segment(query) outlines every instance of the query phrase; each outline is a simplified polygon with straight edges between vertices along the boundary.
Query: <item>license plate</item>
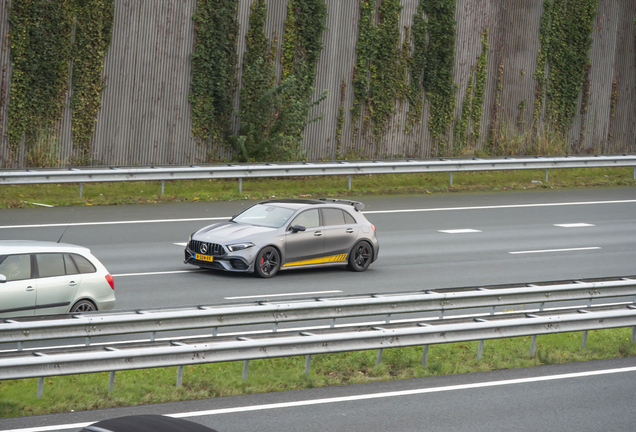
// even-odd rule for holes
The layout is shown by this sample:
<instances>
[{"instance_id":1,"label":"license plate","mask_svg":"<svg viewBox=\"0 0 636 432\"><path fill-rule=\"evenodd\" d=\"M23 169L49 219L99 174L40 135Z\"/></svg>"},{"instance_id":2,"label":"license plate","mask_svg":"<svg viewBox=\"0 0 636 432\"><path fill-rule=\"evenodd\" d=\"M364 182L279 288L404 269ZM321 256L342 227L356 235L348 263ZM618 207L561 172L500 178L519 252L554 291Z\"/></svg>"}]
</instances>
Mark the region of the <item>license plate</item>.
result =
<instances>
[{"instance_id":1,"label":"license plate","mask_svg":"<svg viewBox=\"0 0 636 432\"><path fill-rule=\"evenodd\" d=\"M213 256L203 255L199 254L195 254L195 259L198 260L204 261L213 262Z\"/></svg>"}]
</instances>

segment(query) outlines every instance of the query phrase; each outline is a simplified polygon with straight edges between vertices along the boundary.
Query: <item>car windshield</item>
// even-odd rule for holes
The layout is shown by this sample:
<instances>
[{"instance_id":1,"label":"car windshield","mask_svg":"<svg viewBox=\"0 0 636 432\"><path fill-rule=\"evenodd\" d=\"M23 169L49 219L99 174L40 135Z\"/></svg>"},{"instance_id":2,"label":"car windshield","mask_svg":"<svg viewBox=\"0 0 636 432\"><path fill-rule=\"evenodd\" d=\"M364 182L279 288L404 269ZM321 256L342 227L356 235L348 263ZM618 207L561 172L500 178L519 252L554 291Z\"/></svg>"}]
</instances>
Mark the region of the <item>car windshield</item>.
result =
<instances>
[{"instance_id":1,"label":"car windshield","mask_svg":"<svg viewBox=\"0 0 636 432\"><path fill-rule=\"evenodd\" d=\"M294 214L295 210L281 207L264 204L257 204L244 211L231 220L235 222L274 228L279 228L285 224L290 218Z\"/></svg>"}]
</instances>

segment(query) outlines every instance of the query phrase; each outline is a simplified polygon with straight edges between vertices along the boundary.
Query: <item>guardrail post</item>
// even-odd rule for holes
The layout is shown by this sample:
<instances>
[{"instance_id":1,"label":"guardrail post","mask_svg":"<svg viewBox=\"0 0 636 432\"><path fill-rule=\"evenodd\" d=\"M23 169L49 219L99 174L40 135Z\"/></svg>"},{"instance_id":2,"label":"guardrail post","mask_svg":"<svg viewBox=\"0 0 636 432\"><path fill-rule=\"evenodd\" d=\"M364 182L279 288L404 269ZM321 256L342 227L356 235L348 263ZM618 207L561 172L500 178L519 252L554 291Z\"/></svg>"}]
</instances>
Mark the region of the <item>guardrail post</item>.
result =
<instances>
[{"instance_id":1,"label":"guardrail post","mask_svg":"<svg viewBox=\"0 0 636 432\"><path fill-rule=\"evenodd\" d=\"M90 339L92 338L88 337L85 337L85 346L90 346Z\"/></svg>"},{"instance_id":2,"label":"guardrail post","mask_svg":"<svg viewBox=\"0 0 636 432\"><path fill-rule=\"evenodd\" d=\"M109 379L108 392L111 393L114 387L115 377L115 371L111 371L109 375Z\"/></svg>"},{"instance_id":3,"label":"guardrail post","mask_svg":"<svg viewBox=\"0 0 636 432\"><path fill-rule=\"evenodd\" d=\"M348 190L351 190L351 174L349 174L348 177Z\"/></svg>"},{"instance_id":4,"label":"guardrail post","mask_svg":"<svg viewBox=\"0 0 636 432\"><path fill-rule=\"evenodd\" d=\"M546 167L545 172L545 181L547 185L548 182L548 170Z\"/></svg>"},{"instance_id":5,"label":"guardrail post","mask_svg":"<svg viewBox=\"0 0 636 432\"><path fill-rule=\"evenodd\" d=\"M377 352L376 365L378 365L380 364L382 359L383 349L378 349Z\"/></svg>"},{"instance_id":6,"label":"guardrail post","mask_svg":"<svg viewBox=\"0 0 636 432\"><path fill-rule=\"evenodd\" d=\"M444 318L444 311L443 309L439 311L439 318L440 320Z\"/></svg>"},{"instance_id":7,"label":"guardrail post","mask_svg":"<svg viewBox=\"0 0 636 432\"><path fill-rule=\"evenodd\" d=\"M336 319L334 318L331 319L330 328L334 328L335 327L335 323Z\"/></svg>"},{"instance_id":8,"label":"guardrail post","mask_svg":"<svg viewBox=\"0 0 636 432\"><path fill-rule=\"evenodd\" d=\"M17 343L17 351L22 351L23 349L23 341L22 343L21 341Z\"/></svg>"},{"instance_id":9,"label":"guardrail post","mask_svg":"<svg viewBox=\"0 0 636 432\"><path fill-rule=\"evenodd\" d=\"M248 374L249 360L244 360L243 366L242 377L243 380L246 380L248 376Z\"/></svg>"},{"instance_id":10,"label":"guardrail post","mask_svg":"<svg viewBox=\"0 0 636 432\"><path fill-rule=\"evenodd\" d=\"M151 331L150 340L150 341L154 342L155 341L155 337L156 333L153 331L152 333Z\"/></svg>"},{"instance_id":11,"label":"guardrail post","mask_svg":"<svg viewBox=\"0 0 636 432\"><path fill-rule=\"evenodd\" d=\"M479 343L477 357L477 358L479 361L482 357L483 352L484 340L480 340Z\"/></svg>"},{"instance_id":12,"label":"guardrail post","mask_svg":"<svg viewBox=\"0 0 636 432\"><path fill-rule=\"evenodd\" d=\"M543 303L540 303L539 311L543 311L544 309L545 302L541 302Z\"/></svg>"},{"instance_id":13,"label":"guardrail post","mask_svg":"<svg viewBox=\"0 0 636 432\"><path fill-rule=\"evenodd\" d=\"M632 328L631 342L635 342L636 338L636 326Z\"/></svg>"},{"instance_id":14,"label":"guardrail post","mask_svg":"<svg viewBox=\"0 0 636 432\"><path fill-rule=\"evenodd\" d=\"M79 198L82 198L83 190L83 183L80 182L79 185Z\"/></svg>"},{"instance_id":15,"label":"guardrail post","mask_svg":"<svg viewBox=\"0 0 636 432\"><path fill-rule=\"evenodd\" d=\"M38 399L42 397L43 391L44 377L39 377L38 380L37 397Z\"/></svg>"},{"instance_id":16,"label":"guardrail post","mask_svg":"<svg viewBox=\"0 0 636 432\"><path fill-rule=\"evenodd\" d=\"M530 353L533 357L535 355L536 347L536 342L537 336L535 335L533 335L531 341L531 346Z\"/></svg>"},{"instance_id":17,"label":"guardrail post","mask_svg":"<svg viewBox=\"0 0 636 432\"><path fill-rule=\"evenodd\" d=\"M164 193L164 189L165 181L163 180L161 180L161 195L165 194Z\"/></svg>"},{"instance_id":18,"label":"guardrail post","mask_svg":"<svg viewBox=\"0 0 636 432\"><path fill-rule=\"evenodd\" d=\"M237 179L239 180L238 189L239 189L239 193L243 192L242 191L242 178Z\"/></svg>"},{"instance_id":19,"label":"guardrail post","mask_svg":"<svg viewBox=\"0 0 636 432\"><path fill-rule=\"evenodd\" d=\"M450 173L449 186L452 187L453 183L453 172L451 171Z\"/></svg>"},{"instance_id":20,"label":"guardrail post","mask_svg":"<svg viewBox=\"0 0 636 432\"><path fill-rule=\"evenodd\" d=\"M422 365L424 368L427 364L427 359L429 346L428 345L424 345L423 348L422 361Z\"/></svg>"},{"instance_id":21,"label":"guardrail post","mask_svg":"<svg viewBox=\"0 0 636 432\"><path fill-rule=\"evenodd\" d=\"M213 327L212 330L213 337L216 337L217 335L217 331L218 331L217 327Z\"/></svg>"},{"instance_id":22,"label":"guardrail post","mask_svg":"<svg viewBox=\"0 0 636 432\"><path fill-rule=\"evenodd\" d=\"M311 355L306 355L305 368L305 375L309 375L310 371L311 363Z\"/></svg>"},{"instance_id":23,"label":"guardrail post","mask_svg":"<svg viewBox=\"0 0 636 432\"><path fill-rule=\"evenodd\" d=\"M273 330L271 331L276 332L277 332L278 325L279 324L275 323L273 325Z\"/></svg>"},{"instance_id":24,"label":"guardrail post","mask_svg":"<svg viewBox=\"0 0 636 432\"><path fill-rule=\"evenodd\" d=\"M183 370L183 366L181 365L182 366L178 366L177 373L177 377L176 386L179 387L182 385Z\"/></svg>"},{"instance_id":25,"label":"guardrail post","mask_svg":"<svg viewBox=\"0 0 636 432\"><path fill-rule=\"evenodd\" d=\"M587 329L586 331L583 331L582 342L582 348L585 348L586 346L588 334L588 333Z\"/></svg>"},{"instance_id":26,"label":"guardrail post","mask_svg":"<svg viewBox=\"0 0 636 432\"><path fill-rule=\"evenodd\" d=\"M634 166L633 173L633 179L636 180L636 166Z\"/></svg>"}]
</instances>

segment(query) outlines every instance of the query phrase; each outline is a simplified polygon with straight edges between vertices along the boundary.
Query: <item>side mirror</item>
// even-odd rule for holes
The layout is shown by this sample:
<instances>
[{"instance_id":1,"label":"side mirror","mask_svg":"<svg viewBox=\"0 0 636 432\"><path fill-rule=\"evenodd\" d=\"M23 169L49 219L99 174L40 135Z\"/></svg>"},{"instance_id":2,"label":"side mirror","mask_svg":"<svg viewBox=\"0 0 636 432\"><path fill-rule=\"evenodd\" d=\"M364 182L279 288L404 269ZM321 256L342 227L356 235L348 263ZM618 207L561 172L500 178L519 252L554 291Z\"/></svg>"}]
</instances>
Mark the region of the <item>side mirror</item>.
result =
<instances>
[{"instance_id":1,"label":"side mirror","mask_svg":"<svg viewBox=\"0 0 636 432\"><path fill-rule=\"evenodd\" d=\"M6 283L7 280L5 275L0 274L0 283Z\"/></svg>"},{"instance_id":2,"label":"side mirror","mask_svg":"<svg viewBox=\"0 0 636 432\"><path fill-rule=\"evenodd\" d=\"M295 225L291 227L291 230L294 232L304 231L307 229L304 226L300 225Z\"/></svg>"}]
</instances>

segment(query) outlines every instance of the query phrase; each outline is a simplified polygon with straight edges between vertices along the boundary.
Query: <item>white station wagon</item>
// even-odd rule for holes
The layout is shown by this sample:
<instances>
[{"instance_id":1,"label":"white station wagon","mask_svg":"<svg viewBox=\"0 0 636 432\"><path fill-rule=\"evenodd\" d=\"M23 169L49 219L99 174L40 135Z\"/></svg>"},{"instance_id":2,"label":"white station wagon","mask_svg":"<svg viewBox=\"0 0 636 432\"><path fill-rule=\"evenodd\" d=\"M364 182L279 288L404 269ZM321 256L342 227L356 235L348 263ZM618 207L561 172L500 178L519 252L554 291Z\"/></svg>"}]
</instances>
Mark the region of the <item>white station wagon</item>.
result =
<instances>
[{"instance_id":1,"label":"white station wagon","mask_svg":"<svg viewBox=\"0 0 636 432\"><path fill-rule=\"evenodd\" d=\"M0 317L13 317L110 310L115 307L114 279L102 264L84 247L61 243L21 240L0 241Z\"/></svg>"}]
</instances>

